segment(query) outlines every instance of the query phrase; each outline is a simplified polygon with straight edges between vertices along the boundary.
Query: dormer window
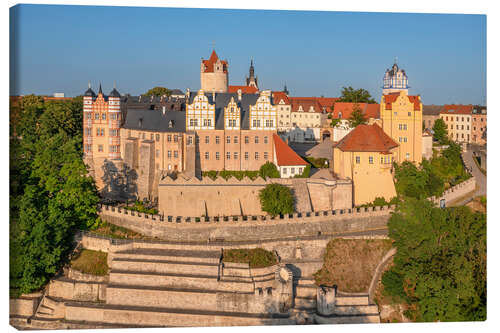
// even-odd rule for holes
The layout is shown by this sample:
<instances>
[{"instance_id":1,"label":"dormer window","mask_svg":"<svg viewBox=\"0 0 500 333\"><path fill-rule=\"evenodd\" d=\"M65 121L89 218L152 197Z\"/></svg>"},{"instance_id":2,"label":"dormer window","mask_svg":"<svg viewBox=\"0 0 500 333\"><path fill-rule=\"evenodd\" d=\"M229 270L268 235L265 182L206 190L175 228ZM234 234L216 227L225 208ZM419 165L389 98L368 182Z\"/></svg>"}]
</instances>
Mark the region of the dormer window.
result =
<instances>
[{"instance_id":1,"label":"dormer window","mask_svg":"<svg viewBox=\"0 0 500 333\"><path fill-rule=\"evenodd\" d=\"M173 128L174 124L174 122L175 121L171 120L169 122L169 128Z\"/></svg>"},{"instance_id":2,"label":"dormer window","mask_svg":"<svg viewBox=\"0 0 500 333\"><path fill-rule=\"evenodd\" d=\"M341 119L342 117L342 112L339 112L338 115L338 119Z\"/></svg>"}]
</instances>

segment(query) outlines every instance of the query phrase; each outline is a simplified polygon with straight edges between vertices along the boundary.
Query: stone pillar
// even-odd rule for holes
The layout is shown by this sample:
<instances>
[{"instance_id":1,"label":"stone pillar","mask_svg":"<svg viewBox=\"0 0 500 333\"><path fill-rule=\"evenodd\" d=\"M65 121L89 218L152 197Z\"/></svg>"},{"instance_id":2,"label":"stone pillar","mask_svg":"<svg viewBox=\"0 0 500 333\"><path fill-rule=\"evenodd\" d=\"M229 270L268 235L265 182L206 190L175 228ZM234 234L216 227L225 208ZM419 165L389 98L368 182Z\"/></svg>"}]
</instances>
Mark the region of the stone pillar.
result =
<instances>
[{"instance_id":1,"label":"stone pillar","mask_svg":"<svg viewBox=\"0 0 500 333\"><path fill-rule=\"evenodd\" d=\"M329 316L334 314L335 306L336 291L336 286L332 287L321 286L317 288L317 310L319 315L325 316Z\"/></svg>"}]
</instances>

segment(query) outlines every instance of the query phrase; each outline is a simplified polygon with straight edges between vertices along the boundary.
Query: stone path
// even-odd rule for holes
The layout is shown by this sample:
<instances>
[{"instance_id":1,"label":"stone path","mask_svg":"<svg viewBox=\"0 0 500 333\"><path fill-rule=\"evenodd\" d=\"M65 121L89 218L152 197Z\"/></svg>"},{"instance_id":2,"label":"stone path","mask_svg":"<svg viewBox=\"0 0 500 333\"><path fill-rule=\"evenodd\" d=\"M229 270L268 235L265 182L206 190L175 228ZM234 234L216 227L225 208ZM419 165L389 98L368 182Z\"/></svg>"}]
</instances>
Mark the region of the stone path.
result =
<instances>
[{"instance_id":1,"label":"stone path","mask_svg":"<svg viewBox=\"0 0 500 333\"><path fill-rule=\"evenodd\" d=\"M486 195L487 181L486 177L479 169L473 159L473 151L471 150L467 150L467 151L462 153L462 158L466 166L471 170L472 170L472 175L475 177L478 188L474 194L474 196Z\"/></svg>"}]
</instances>

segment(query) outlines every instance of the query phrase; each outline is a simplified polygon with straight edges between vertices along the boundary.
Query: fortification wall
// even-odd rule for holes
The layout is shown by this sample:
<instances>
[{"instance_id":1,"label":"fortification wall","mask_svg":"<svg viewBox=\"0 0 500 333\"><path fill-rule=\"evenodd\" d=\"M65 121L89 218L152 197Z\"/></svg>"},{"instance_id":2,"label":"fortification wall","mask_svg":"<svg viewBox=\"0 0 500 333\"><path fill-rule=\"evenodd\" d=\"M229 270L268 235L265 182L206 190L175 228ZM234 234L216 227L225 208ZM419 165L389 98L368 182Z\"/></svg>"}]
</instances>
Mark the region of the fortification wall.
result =
<instances>
[{"instance_id":1,"label":"fortification wall","mask_svg":"<svg viewBox=\"0 0 500 333\"><path fill-rule=\"evenodd\" d=\"M254 180L247 178L240 180L232 177L226 180L219 176L215 181L205 176L202 180L195 178L185 179L181 177L175 180L167 177L160 182L158 187L159 203L159 211L165 215L180 216L206 216L229 215L263 215L259 198L259 191L269 184L276 183L284 185L292 189L296 199L296 211L300 212L325 210L340 209L347 209L352 207L352 182L347 180L301 179L266 179L258 178ZM308 205L301 204L305 200L312 203Z\"/></svg>"},{"instance_id":2,"label":"fortification wall","mask_svg":"<svg viewBox=\"0 0 500 333\"><path fill-rule=\"evenodd\" d=\"M475 191L476 187L476 180L473 176L467 180L452 187L445 191L442 196L437 198L433 196L428 199L439 205L441 200L444 199L447 204L465 195Z\"/></svg>"},{"instance_id":3,"label":"fortification wall","mask_svg":"<svg viewBox=\"0 0 500 333\"><path fill-rule=\"evenodd\" d=\"M41 295L35 296L24 295L18 298L13 298L9 300L9 316L21 316L28 317L34 315L41 298Z\"/></svg>"},{"instance_id":4,"label":"fortification wall","mask_svg":"<svg viewBox=\"0 0 500 333\"><path fill-rule=\"evenodd\" d=\"M235 241L246 241L271 239L277 236L284 237L312 236L352 232L359 232L377 229L385 228L391 213L394 207L385 206L381 207L359 208L345 210L341 209L330 211L311 212L302 214L298 213L272 218L268 216L201 217L177 217L146 214L130 211L124 209L103 205L99 213L100 217L110 223L130 229L147 236L156 237L166 240L177 241L203 241L221 239Z\"/></svg>"},{"instance_id":5,"label":"fortification wall","mask_svg":"<svg viewBox=\"0 0 500 333\"><path fill-rule=\"evenodd\" d=\"M107 283L98 283L78 281L62 279L55 279L57 280L52 280L48 288L48 296L59 297L59 298L79 300L82 301L106 301L106 291Z\"/></svg>"}]
</instances>

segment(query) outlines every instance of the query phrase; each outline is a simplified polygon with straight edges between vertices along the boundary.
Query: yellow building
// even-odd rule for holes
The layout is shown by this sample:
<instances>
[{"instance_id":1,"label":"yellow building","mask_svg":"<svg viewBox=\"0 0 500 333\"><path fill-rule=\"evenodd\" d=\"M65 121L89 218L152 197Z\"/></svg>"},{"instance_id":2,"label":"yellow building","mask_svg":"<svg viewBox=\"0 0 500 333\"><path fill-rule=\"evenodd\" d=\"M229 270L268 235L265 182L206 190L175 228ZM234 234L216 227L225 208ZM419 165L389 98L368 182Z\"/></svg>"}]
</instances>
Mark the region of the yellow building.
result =
<instances>
[{"instance_id":1,"label":"yellow building","mask_svg":"<svg viewBox=\"0 0 500 333\"><path fill-rule=\"evenodd\" d=\"M418 165L422 160L422 104L419 96L409 96L406 90L396 92L387 94L382 96L380 106L380 115L384 132L400 145L399 153L394 157L396 162L401 163L404 161L411 161Z\"/></svg>"},{"instance_id":2,"label":"yellow building","mask_svg":"<svg viewBox=\"0 0 500 333\"><path fill-rule=\"evenodd\" d=\"M343 138L335 145L333 150L334 170L335 175L340 178L350 178L353 182L353 202L355 206L372 202L376 197L383 197L387 202L396 196L396 192L391 171L392 164L399 152L399 145L384 132L376 123L372 125L359 125Z\"/></svg>"}]
</instances>

